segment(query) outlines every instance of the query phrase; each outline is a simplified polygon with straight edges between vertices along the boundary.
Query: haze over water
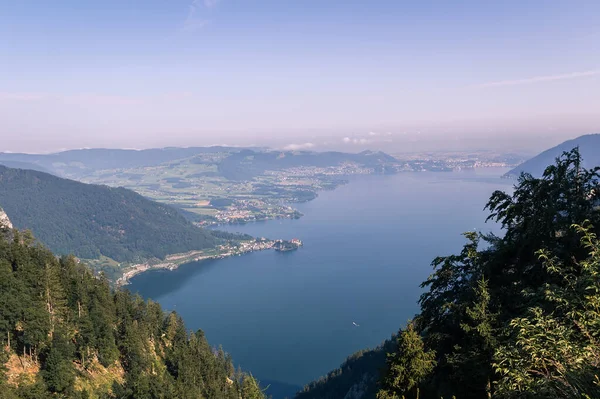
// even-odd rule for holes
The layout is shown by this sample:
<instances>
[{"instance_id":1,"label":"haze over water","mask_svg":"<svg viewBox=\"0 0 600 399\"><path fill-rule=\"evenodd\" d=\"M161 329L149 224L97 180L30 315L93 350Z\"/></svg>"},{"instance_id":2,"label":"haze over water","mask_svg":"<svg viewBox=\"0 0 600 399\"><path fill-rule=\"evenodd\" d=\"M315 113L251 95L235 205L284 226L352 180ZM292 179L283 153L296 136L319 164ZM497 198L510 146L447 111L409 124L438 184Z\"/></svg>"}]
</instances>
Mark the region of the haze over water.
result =
<instances>
[{"instance_id":1,"label":"haze over water","mask_svg":"<svg viewBox=\"0 0 600 399\"><path fill-rule=\"evenodd\" d=\"M469 230L498 231L498 227L485 222L483 207L495 189L510 190L513 181L499 178L506 169L495 168L447 173L406 173L390 176L366 176L355 178L348 184L333 191L321 192L316 200L296 206L305 216L298 220L282 220L221 228L271 238L301 238L305 246L298 251L287 253L268 251L230 258L186 265L173 272L161 271L150 272L134 278L130 289L159 302L168 310L175 310L182 315L188 328L204 330L212 346L221 344L240 366L260 379L303 385L335 368L353 352L380 344L418 311L419 285L432 271L430 264L435 256L458 252L465 241L461 233Z\"/></svg>"}]
</instances>

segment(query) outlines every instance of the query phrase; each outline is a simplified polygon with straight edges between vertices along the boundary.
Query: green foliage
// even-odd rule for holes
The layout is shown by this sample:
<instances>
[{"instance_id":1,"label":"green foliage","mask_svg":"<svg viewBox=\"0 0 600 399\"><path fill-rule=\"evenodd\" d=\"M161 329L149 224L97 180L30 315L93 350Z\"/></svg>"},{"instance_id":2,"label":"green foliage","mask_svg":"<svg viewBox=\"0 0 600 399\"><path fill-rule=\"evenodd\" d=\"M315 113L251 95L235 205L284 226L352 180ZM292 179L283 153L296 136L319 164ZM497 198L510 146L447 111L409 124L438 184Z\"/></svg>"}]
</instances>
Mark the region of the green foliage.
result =
<instances>
[{"instance_id":1,"label":"green foliage","mask_svg":"<svg viewBox=\"0 0 600 399\"><path fill-rule=\"evenodd\" d=\"M98 259L102 254L119 262L131 262L154 258L163 258L169 254L213 247L220 241L208 231L196 227L186 220L176 209L149 200L127 189L85 184L30 170L12 169L0 166L0 201L16 228L31 229L40 240L52 250L61 255L72 254L85 259Z\"/></svg>"},{"instance_id":2,"label":"green foliage","mask_svg":"<svg viewBox=\"0 0 600 399\"><path fill-rule=\"evenodd\" d=\"M251 377L234 373L231 358L222 351L211 348L201 331L189 335L180 317L174 313L165 315L158 304L144 301L126 291L112 292L106 279L96 277L84 266L71 257L58 258L26 235L15 230L10 241L7 234L0 234L0 341L8 351L0 350L0 399L39 398L176 398L261 399L265 397L261 390L251 390L259 384ZM19 357L19 363L37 365L40 370L31 382L24 381L17 386L8 383L6 363L10 355ZM111 373L112 386L93 384L94 376L102 366L106 367L104 373ZM88 379L88 383L82 385L76 382Z\"/></svg>"},{"instance_id":3,"label":"green foliage","mask_svg":"<svg viewBox=\"0 0 600 399\"><path fill-rule=\"evenodd\" d=\"M242 378L241 395L243 399L261 399L265 398L264 393L260 386L258 381L251 375L248 375Z\"/></svg>"},{"instance_id":4,"label":"green foliage","mask_svg":"<svg viewBox=\"0 0 600 399\"><path fill-rule=\"evenodd\" d=\"M72 361L74 349L72 344L62 332L55 332L43 365L43 378L49 391L55 393L65 393L72 388L75 378L75 370Z\"/></svg>"},{"instance_id":5,"label":"green foliage","mask_svg":"<svg viewBox=\"0 0 600 399\"><path fill-rule=\"evenodd\" d=\"M405 330L400 332L398 338L398 346L396 352L388 355L387 366L387 372L383 379L383 389L378 392L377 399L384 399L401 397L405 395L411 396L418 396L419 390L419 386L431 373L436 364L434 351L426 351L421 337L416 331L412 322L410 322Z\"/></svg>"},{"instance_id":6,"label":"green foliage","mask_svg":"<svg viewBox=\"0 0 600 399\"><path fill-rule=\"evenodd\" d=\"M563 262L551 256L549 250L541 250L539 254L549 273L561 278L563 284L547 283L537 294L555 307L550 310L545 310L540 307L531 308L526 316L511 320L509 330L512 339L497 349L495 366L500 377L499 392L503 397L530 397L532 392L536 392L537 397L547 397L580 398L586 395L593 397L600 397L600 388L598 378L600 370L600 243L590 225L582 226L575 225L573 229L582 235L581 242L589 251L589 257L578 263L576 268L566 266Z\"/></svg>"}]
</instances>

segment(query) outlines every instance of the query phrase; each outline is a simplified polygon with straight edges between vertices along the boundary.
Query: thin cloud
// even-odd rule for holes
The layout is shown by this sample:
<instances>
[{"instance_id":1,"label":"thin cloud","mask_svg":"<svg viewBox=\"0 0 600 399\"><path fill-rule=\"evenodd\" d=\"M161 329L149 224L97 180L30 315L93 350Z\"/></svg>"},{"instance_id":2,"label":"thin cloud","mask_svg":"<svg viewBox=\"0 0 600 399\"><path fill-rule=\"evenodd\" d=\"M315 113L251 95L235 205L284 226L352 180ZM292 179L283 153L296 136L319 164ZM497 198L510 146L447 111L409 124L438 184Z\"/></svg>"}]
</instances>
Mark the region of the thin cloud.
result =
<instances>
[{"instance_id":1,"label":"thin cloud","mask_svg":"<svg viewBox=\"0 0 600 399\"><path fill-rule=\"evenodd\" d=\"M553 81L576 79L580 78L600 75L600 69L586 71L555 75L539 76L525 79L507 80L491 82L480 84L475 87L479 88L499 87L506 86L511 86Z\"/></svg>"},{"instance_id":2,"label":"thin cloud","mask_svg":"<svg viewBox=\"0 0 600 399\"><path fill-rule=\"evenodd\" d=\"M315 147L315 144L308 142L307 143L297 144L289 144L282 149L290 151L305 150L311 149Z\"/></svg>"},{"instance_id":3,"label":"thin cloud","mask_svg":"<svg viewBox=\"0 0 600 399\"><path fill-rule=\"evenodd\" d=\"M345 137L341 140L346 144L367 144L371 142L371 141L365 138L355 138Z\"/></svg>"},{"instance_id":4,"label":"thin cloud","mask_svg":"<svg viewBox=\"0 0 600 399\"><path fill-rule=\"evenodd\" d=\"M26 92L0 92L0 101L36 101L45 99L48 95L46 93Z\"/></svg>"},{"instance_id":5,"label":"thin cloud","mask_svg":"<svg viewBox=\"0 0 600 399\"><path fill-rule=\"evenodd\" d=\"M119 106L140 105L147 101L167 99L170 100L180 98L185 94L172 93L154 96L132 96L90 93L76 93L68 94L40 92L0 92L0 102L16 103L23 102L33 102L46 101L59 102L67 104L83 104L87 106Z\"/></svg>"},{"instance_id":6,"label":"thin cloud","mask_svg":"<svg viewBox=\"0 0 600 399\"><path fill-rule=\"evenodd\" d=\"M216 6L221 0L193 0L190 4L188 8L188 13L186 18L181 29L184 32L194 32L199 30L203 28L209 24L210 20L206 18L198 16L205 9L210 9Z\"/></svg>"}]
</instances>

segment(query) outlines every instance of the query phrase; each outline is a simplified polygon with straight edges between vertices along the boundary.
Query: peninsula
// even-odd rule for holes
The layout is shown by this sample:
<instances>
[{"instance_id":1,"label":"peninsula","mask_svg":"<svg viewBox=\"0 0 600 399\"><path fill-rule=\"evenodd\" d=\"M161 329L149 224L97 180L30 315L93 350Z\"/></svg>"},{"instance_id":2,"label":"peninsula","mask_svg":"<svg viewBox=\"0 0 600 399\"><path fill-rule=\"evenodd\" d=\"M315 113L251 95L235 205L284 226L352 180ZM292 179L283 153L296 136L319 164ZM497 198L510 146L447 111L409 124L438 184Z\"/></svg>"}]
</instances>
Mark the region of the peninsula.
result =
<instances>
[{"instance_id":1,"label":"peninsula","mask_svg":"<svg viewBox=\"0 0 600 399\"><path fill-rule=\"evenodd\" d=\"M131 278L144 272L155 270L167 270L172 271L184 264L206 260L215 259L220 259L252 252L272 249L283 252L297 249L303 245L302 241L295 239L289 241L285 240L272 240L264 238L257 238L253 240L247 240L241 241L235 244L230 243L218 246L210 249L191 251L167 256L163 260L155 258L142 263L129 265L121 265L122 275L115 282L116 286L123 286L129 284Z\"/></svg>"}]
</instances>

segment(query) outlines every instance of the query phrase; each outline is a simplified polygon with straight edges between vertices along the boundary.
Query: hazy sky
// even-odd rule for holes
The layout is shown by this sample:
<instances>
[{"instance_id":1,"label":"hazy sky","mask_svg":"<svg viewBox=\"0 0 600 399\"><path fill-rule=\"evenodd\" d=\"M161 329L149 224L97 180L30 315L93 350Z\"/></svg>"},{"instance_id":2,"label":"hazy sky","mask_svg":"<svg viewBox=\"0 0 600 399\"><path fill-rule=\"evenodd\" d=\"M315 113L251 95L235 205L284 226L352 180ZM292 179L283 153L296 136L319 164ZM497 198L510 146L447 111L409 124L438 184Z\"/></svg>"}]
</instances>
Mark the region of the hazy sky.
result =
<instances>
[{"instance_id":1,"label":"hazy sky","mask_svg":"<svg viewBox=\"0 0 600 399\"><path fill-rule=\"evenodd\" d=\"M600 132L600 1L472 0L409 1L397 0L95 0L0 0L0 151L44 151L83 147L128 147L141 148L170 145L251 144L313 148L334 147L353 151L367 147L398 150L411 149L415 141L445 148L447 141L454 146L543 146L585 133Z\"/></svg>"}]
</instances>

